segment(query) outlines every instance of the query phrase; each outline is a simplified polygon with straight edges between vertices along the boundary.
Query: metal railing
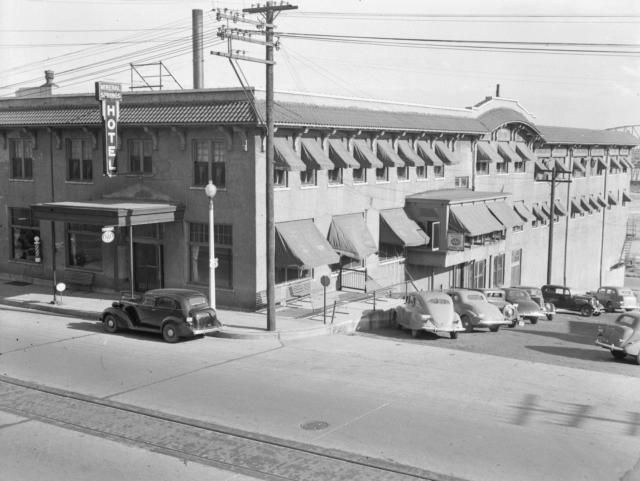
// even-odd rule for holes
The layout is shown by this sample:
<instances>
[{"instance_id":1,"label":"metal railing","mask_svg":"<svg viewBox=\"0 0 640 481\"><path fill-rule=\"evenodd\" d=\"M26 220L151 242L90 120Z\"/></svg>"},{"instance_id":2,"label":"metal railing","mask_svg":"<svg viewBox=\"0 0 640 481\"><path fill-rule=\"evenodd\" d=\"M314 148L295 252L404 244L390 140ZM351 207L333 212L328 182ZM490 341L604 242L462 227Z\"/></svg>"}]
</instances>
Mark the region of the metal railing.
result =
<instances>
[{"instance_id":1,"label":"metal railing","mask_svg":"<svg viewBox=\"0 0 640 481\"><path fill-rule=\"evenodd\" d=\"M368 277L366 268L362 269L354 269L341 267L338 276L336 289L341 290L344 288L360 291L367 292L367 281Z\"/></svg>"}]
</instances>

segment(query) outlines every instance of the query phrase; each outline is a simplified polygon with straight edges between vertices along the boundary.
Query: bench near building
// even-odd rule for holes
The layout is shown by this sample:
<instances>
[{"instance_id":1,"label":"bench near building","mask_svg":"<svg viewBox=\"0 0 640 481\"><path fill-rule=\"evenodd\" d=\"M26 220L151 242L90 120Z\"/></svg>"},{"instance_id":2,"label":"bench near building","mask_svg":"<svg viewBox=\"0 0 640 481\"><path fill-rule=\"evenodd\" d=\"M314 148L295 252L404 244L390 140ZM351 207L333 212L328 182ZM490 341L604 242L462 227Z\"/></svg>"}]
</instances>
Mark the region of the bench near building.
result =
<instances>
[{"instance_id":1,"label":"bench near building","mask_svg":"<svg viewBox=\"0 0 640 481\"><path fill-rule=\"evenodd\" d=\"M277 295L282 298L306 295L326 273L332 280L332 288L363 289L411 280L418 288L477 287L546 283L549 229L553 224L552 282L580 289L623 284L624 268L620 263L625 240L630 167L629 154L638 139L626 133L540 126L516 101L492 97L471 108L435 108L281 95L276 98L275 195ZM103 177L100 106L90 94L0 99L0 272L19 280L48 279L67 279L88 288L121 291L134 287L137 292L161 286L206 289L209 274L208 201L203 188L211 177L219 190L215 198L215 241L217 302L221 305L252 308L266 300L265 134L255 113L263 114L264 101L249 101L241 88L124 94L120 107L117 177ZM101 242L103 229L113 227L114 242ZM550 197L550 175L566 182L556 184L554 202Z\"/></svg>"}]
</instances>

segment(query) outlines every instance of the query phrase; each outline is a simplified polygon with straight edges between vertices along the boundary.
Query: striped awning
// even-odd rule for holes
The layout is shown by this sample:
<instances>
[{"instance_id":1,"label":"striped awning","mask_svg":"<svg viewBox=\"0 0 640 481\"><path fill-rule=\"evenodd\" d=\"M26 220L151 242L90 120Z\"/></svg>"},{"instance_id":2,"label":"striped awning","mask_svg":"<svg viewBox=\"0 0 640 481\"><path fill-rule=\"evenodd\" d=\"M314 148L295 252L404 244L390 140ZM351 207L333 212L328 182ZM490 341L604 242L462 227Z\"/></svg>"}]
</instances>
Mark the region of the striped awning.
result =
<instances>
[{"instance_id":1,"label":"striped awning","mask_svg":"<svg viewBox=\"0 0 640 481\"><path fill-rule=\"evenodd\" d=\"M455 152L449 149L443 141L434 141L434 147L436 152L445 163L453 165L460 163L462 159L458 152Z\"/></svg>"},{"instance_id":2,"label":"striped awning","mask_svg":"<svg viewBox=\"0 0 640 481\"><path fill-rule=\"evenodd\" d=\"M305 269L309 269L324 265L339 263L339 256L317 228L311 219L286 222L277 223L275 227L276 231L276 265L280 267L296 266Z\"/></svg>"},{"instance_id":3,"label":"striped awning","mask_svg":"<svg viewBox=\"0 0 640 481\"><path fill-rule=\"evenodd\" d=\"M596 198L597 202L600 206L601 207L607 207L607 203L602 195L598 194L597 193Z\"/></svg>"},{"instance_id":4,"label":"striped awning","mask_svg":"<svg viewBox=\"0 0 640 481\"><path fill-rule=\"evenodd\" d=\"M498 151L505 161L514 162L521 162L522 158L514 151L508 143L500 142L496 145L498 145Z\"/></svg>"},{"instance_id":5,"label":"striped awning","mask_svg":"<svg viewBox=\"0 0 640 481\"><path fill-rule=\"evenodd\" d=\"M515 203L514 205L514 209L521 218L526 222L531 222L535 220L533 215L531 211L527 208L523 201L522 203Z\"/></svg>"},{"instance_id":6,"label":"striped awning","mask_svg":"<svg viewBox=\"0 0 640 481\"><path fill-rule=\"evenodd\" d=\"M487 142L478 142L477 147L478 160L491 162L498 163L502 161L495 148L491 143Z\"/></svg>"},{"instance_id":7,"label":"striped awning","mask_svg":"<svg viewBox=\"0 0 640 481\"><path fill-rule=\"evenodd\" d=\"M599 211L601 207L603 207L600 203L598 199L598 196L592 195L588 197L589 204L593 210Z\"/></svg>"},{"instance_id":8,"label":"striped awning","mask_svg":"<svg viewBox=\"0 0 640 481\"><path fill-rule=\"evenodd\" d=\"M516 150L517 152L524 160L529 161L533 161L533 162L537 161L537 156L528 148L526 144L520 143L516 143Z\"/></svg>"},{"instance_id":9,"label":"striped awning","mask_svg":"<svg viewBox=\"0 0 640 481\"><path fill-rule=\"evenodd\" d=\"M359 163L362 168L381 168L385 166L376 156L368 145L364 139L355 139L351 142L353 142L354 157Z\"/></svg>"},{"instance_id":10,"label":"striped awning","mask_svg":"<svg viewBox=\"0 0 640 481\"><path fill-rule=\"evenodd\" d=\"M513 208L503 201L498 201L494 202L490 202L486 204L487 207L496 218L507 228L519 227L523 227L523 221L515 212Z\"/></svg>"},{"instance_id":11,"label":"striped awning","mask_svg":"<svg viewBox=\"0 0 640 481\"><path fill-rule=\"evenodd\" d=\"M561 201L556 199L554 202L554 214L560 216L566 216L567 214L566 208L564 205Z\"/></svg>"},{"instance_id":12,"label":"striped awning","mask_svg":"<svg viewBox=\"0 0 640 481\"><path fill-rule=\"evenodd\" d=\"M548 219L548 217L543 211L542 207L540 206L535 205L533 206L532 207L532 212L535 217L540 221L544 221Z\"/></svg>"},{"instance_id":13,"label":"striped awning","mask_svg":"<svg viewBox=\"0 0 640 481\"><path fill-rule=\"evenodd\" d=\"M610 167L613 168L621 170L622 167L621 166L617 158L615 157L610 157Z\"/></svg>"},{"instance_id":14,"label":"striped awning","mask_svg":"<svg viewBox=\"0 0 640 481\"><path fill-rule=\"evenodd\" d=\"M304 171L308 168L303 161L293 149L289 140L282 137L277 137L273 139L274 141L274 161L275 165L289 171Z\"/></svg>"},{"instance_id":15,"label":"striped awning","mask_svg":"<svg viewBox=\"0 0 640 481\"><path fill-rule=\"evenodd\" d=\"M583 215L585 212L581 205L579 203L576 199L572 199L570 203L571 207L571 213L575 215L576 214Z\"/></svg>"},{"instance_id":16,"label":"striped awning","mask_svg":"<svg viewBox=\"0 0 640 481\"><path fill-rule=\"evenodd\" d=\"M308 138L304 138L300 140L301 150L301 157L309 169L318 170L333 170L335 167L333 163L325 153L317 140Z\"/></svg>"},{"instance_id":17,"label":"striped awning","mask_svg":"<svg viewBox=\"0 0 640 481\"><path fill-rule=\"evenodd\" d=\"M348 150L344 142L339 139L328 139L329 153L329 157L335 166L342 168L360 168L360 165Z\"/></svg>"},{"instance_id":18,"label":"striped awning","mask_svg":"<svg viewBox=\"0 0 640 481\"><path fill-rule=\"evenodd\" d=\"M591 206L588 198L582 197L580 199L580 206L583 212L588 213L590 214L592 210L592 206Z\"/></svg>"},{"instance_id":19,"label":"striped awning","mask_svg":"<svg viewBox=\"0 0 640 481\"><path fill-rule=\"evenodd\" d=\"M402 167L405 165L402 159L395 151L392 144L389 140L377 140L377 151L378 157L386 167Z\"/></svg>"},{"instance_id":20,"label":"striped awning","mask_svg":"<svg viewBox=\"0 0 640 481\"><path fill-rule=\"evenodd\" d=\"M418 140L416 143L417 145L417 151L427 165L432 165L441 166L444 164L440 158L426 141L422 140Z\"/></svg>"},{"instance_id":21,"label":"striped awning","mask_svg":"<svg viewBox=\"0 0 640 481\"><path fill-rule=\"evenodd\" d=\"M425 161L411 148L409 141L405 140L398 140L398 153L403 160L407 166L422 166L426 165Z\"/></svg>"},{"instance_id":22,"label":"striped awning","mask_svg":"<svg viewBox=\"0 0 640 481\"><path fill-rule=\"evenodd\" d=\"M416 222L410 219L402 208L394 208L380 211L380 215L383 220L380 226L380 241L385 243L410 247L425 245L429 242L429 238L425 232L420 228Z\"/></svg>"},{"instance_id":23,"label":"striped awning","mask_svg":"<svg viewBox=\"0 0 640 481\"><path fill-rule=\"evenodd\" d=\"M494 217L488 209L486 204L459 205L451 205L451 213L459 227L469 236L478 236L504 230L504 226Z\"/></svg>"},{"instance_id":24,"label":"striped awning","mask_svg":"<svg viewBox=\"0 0 640 481\"><path fill-rule=\"evenodd\" d=\"M607 195L607 200L609 205L617 205L618 203L617 199L615 198L611 192L610 191Z\"/></svg>"},{"instance_id":25,"label":"striped awning","mask_svg":"<svg viewBox=\"0 0 640 481\"><path fill-rule=\"evenodd\" d=\"M586 173L586 169L585 168L580 160L581 159L574 159L573 163L573 167L574 171L577 170L583 173Z\"/></svg>"},{"instance_id":26,"label":"striped awning","mask_svg":"<svg viewBox=\"0 0 640 481\"><path fill-rule=\"evenodd\" d=\"M565 167L564 163L564 159L555 159L555 168L557 172L562 173L570 173L570 171Z\"/></svg>"}]
</instances>

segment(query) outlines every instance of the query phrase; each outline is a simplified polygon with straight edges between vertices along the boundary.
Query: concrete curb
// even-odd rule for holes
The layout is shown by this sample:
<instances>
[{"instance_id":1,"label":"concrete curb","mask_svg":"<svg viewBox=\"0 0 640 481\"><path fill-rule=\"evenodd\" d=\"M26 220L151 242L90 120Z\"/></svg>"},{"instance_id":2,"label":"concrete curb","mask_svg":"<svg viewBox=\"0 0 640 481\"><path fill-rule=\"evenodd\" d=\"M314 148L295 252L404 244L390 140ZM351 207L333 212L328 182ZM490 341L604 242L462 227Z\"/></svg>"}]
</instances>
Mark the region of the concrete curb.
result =
<instances>
[{"instance_id":1,"label":"concrete curb","mask_svg":"<svg viewBox=\"0 0 640 481\"><path fill-rule=\"evenodd\" d=\"M101 313L97 313L93 311L86 311L74 309L68 309L63 307L59 307L59 305L33 304L27 301L15 301L4 299L0 299L0 304L9 306L35 310L51 313L63 316L82 318L86 320L93 320L98 321Z\"/></svg>"}]
</instances>

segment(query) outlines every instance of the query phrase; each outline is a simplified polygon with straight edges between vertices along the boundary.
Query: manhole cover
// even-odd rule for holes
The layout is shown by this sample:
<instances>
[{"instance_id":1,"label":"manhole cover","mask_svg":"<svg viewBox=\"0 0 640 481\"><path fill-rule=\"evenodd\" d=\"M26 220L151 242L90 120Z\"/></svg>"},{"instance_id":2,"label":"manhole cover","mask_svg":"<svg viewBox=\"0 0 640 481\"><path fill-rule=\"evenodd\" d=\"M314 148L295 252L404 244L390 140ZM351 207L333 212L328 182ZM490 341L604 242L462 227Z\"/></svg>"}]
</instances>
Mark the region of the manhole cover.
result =
<instances>
[{"instance_id":1,"label":"manhole cover","mask_svg":"<svg viewBox=\"0 0 640 481\"><path fill-rule=\"evenodd\" d=\"M329 425L329 423L322 421L311 421L309 422L304 423L300 426L305 430L319 430L326 429Z\"/></svg>"},{"instance_id":2,"label":"manhole cover","mask_svg":"<svg viewBox=\"0 0 640 481\"><path fill-rule=\"evenodd\" d=\"M32 284L28 282L16 281L9 281L11 282L6 282L6 284L14 286L18 286L22 287L27 286Z\"/></svg>"}]
</instances>

